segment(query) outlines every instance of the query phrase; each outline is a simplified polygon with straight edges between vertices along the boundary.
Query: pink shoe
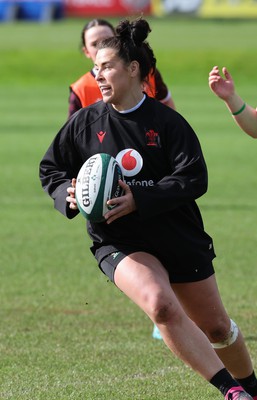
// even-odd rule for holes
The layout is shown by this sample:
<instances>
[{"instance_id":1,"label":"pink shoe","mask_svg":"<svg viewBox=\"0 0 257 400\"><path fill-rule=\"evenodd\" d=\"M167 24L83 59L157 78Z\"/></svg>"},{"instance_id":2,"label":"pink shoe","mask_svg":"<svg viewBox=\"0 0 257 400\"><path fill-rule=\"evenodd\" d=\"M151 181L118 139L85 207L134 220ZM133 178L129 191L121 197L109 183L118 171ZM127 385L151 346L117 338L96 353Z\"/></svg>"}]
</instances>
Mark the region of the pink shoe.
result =
<instances>
[{"instance_id":1,"label":"pink shoe","mask_svg":"<svg viewBox=\"0 0 257 400\"><path fill-rule=\"evenodd\" d=\"M241 386L237 386L239 387L232 387L227 393L225 397L225 400L253 400L253 398L248 394L247 394Z\"/></svg>"}]
</instances>

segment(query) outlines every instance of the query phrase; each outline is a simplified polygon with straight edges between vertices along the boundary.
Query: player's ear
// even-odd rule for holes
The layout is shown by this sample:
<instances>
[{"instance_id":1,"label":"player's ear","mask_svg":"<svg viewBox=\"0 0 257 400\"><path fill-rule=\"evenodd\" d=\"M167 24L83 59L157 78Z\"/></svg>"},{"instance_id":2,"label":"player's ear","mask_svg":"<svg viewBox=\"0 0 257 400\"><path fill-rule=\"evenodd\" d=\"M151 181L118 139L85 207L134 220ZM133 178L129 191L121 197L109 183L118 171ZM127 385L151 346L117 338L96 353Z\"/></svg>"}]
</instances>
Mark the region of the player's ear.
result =
<instances>
[{"instance_id":1,"label":"player's ear","mask_svg":"<svg viewBox=\"0 0 257 400\"><path fill-rule=\"evenodd\" d=\"M87 58L91 58L91 57L86 47L84 45L82 48L82 51Z\"/></svg>"},{"instance_id":2,"label":"player's ear","mask_svg":"<svg viewBox=\"0 0 257 400\"><path fill-rule=\"evenodd\" d=\"M131 62L129 68L130 68L130 72L132 77L137 76L139 72L139 65L138 61L135 60Z\"/></svg>"}]
</instances>

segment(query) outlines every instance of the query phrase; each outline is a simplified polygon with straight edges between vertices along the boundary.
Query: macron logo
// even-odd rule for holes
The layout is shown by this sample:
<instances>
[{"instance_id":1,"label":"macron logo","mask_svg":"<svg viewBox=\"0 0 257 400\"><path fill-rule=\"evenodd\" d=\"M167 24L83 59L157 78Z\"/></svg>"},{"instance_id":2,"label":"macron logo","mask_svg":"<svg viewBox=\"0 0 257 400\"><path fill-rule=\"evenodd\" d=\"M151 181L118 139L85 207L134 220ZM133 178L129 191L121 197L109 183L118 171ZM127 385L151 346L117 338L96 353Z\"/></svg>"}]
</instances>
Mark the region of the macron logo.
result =
<instances>
[{"instance_id":1,"label":"macron logo","mask_svg":"<svg viewBox=\"0 0 257 400\"><path fill-rule=\"evenodd\" d=\"M100 142L101 143L102 143L106 134L106 132L101 131L97 133L98 138Z\"/></svg>"}]
</instances>

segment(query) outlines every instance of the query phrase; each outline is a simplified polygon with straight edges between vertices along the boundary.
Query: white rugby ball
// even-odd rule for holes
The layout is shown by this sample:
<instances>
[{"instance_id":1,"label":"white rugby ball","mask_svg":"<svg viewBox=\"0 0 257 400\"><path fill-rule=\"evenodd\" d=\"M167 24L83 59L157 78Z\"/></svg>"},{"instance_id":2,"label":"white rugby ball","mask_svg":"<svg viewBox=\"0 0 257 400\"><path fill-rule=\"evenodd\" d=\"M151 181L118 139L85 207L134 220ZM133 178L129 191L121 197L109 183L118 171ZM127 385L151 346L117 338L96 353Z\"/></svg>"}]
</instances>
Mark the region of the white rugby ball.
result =
<instances>
[{"instance_id":1,"label":"white rugby ball","mask_svg":"<svg viewBox=\"0 0 257 400\"><path fill-rule=\"evenodd\" d=\"M123 180L123 175L119 165L115 158L108 154L104 153L99 153L90 157L82 166L79 172L76 180L75 195L78 207L82 215L88 220L92 222L100 222L104 221L104 214L108 211L114 207L112 206L108 206L106 202L110 199L120 197L123 193L123 189L118 185L118 180Z\"/></svg>"}]
</instances>

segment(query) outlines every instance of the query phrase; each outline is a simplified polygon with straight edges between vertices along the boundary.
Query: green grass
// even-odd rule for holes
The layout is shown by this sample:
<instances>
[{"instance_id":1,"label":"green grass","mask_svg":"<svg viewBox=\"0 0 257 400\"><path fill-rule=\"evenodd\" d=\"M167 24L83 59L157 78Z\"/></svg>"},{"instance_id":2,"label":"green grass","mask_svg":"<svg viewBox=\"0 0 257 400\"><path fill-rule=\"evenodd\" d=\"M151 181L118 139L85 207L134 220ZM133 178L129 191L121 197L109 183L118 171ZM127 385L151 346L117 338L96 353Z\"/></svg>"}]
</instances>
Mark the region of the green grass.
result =
<instances>
[{"instance_id":1,"label":"green grass","mask_svg":"<svg viewBox=\"0 0 257 400\"><path fill-rule=\"evenodd\" d=\"M50 142L67 117L68 85L91 66L79 52L80 31L85 21L69 20L49 25L26 23L0 25L1 42L0 47L0 107L1 113L0 136L0 158L2 190L1 201L0 306L0 400L80 400L139 400L181 400L188 397L189 390L192 399L204 398L209 400L221 397L217 392L171 355L162 342L151 339L152 323L100 273L89 250L90 243L85 231L84 220L79 217L69 222L53 209L51 200L42 191L38 177L38 164ZM227 22L170 19L151 19L152 32L149 39L158 59L158 66L171 90L178 109L189 121L199 136L209 169L209 191L199 202L204 218L207 231L213 236L217 255L215 265L223 299L232 317L241 325L256 366L257 342L256 328L257 312L257 282L256 278L257 240L256 219L257 177L256 142L239 130L232 120L224 106L208 89L208 73L213 65L227 65L235 77L238 90L247 102L256 106L256 21Z\"/></svg>"}]
</instances>

